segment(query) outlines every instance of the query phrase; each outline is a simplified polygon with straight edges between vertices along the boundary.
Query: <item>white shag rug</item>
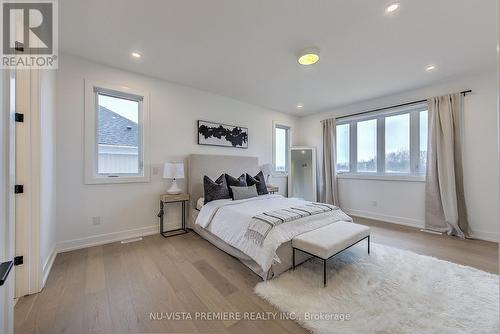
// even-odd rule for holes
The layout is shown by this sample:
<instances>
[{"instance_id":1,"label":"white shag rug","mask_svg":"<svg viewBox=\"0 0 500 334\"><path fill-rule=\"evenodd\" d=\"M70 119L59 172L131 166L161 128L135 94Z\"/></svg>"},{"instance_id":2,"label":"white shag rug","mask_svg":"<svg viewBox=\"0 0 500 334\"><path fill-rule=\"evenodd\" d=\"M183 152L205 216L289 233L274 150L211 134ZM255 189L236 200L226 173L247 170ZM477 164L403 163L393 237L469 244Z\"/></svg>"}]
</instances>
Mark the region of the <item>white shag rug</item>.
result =
<instances>
[{"instance_id":1,"label":"white shag rug","mask_svg":"<svg viewBox=\"0 0 500 334\"><path fill-rule=\"evenodd\" d=\"M289 271L272 280L259 283L254 289L257 294L274 305L287 316L294 318L305 328L314 333L398 333L441 333L459 334L463 333L486 334L499 333L499 276L468 267L403 250L372 243L370 256L366 252L366 243L360 243L329 260L328 267L328 285L323 289L323 261L312 259L298 266L295 271Z\"/></svg>"}]
</instances>

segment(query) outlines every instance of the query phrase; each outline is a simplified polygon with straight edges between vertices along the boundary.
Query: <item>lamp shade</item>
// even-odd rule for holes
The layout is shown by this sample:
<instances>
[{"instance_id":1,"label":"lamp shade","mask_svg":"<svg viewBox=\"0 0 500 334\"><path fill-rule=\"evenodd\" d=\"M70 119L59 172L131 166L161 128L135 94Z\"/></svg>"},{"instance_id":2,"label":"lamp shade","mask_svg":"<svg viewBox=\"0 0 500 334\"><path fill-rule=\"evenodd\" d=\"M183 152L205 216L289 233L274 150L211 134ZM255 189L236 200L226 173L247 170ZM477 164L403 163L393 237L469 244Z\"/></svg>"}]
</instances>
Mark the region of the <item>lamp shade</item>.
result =
<instances>
[{"instance_id":1,"label":"lamp shade","mask_svg":"<svg viewBox=\"0 0 500 334\"><path fill-rule=\"evenodd\" d=\"M261 169L264 175L272 175L273 171L273 169L274 169L272 164L268 163L269 164L263 164L265 165L261 166Z\"/></svg>"},{"instance_id":2,"label":"lamp shade","mask_svg":"<svg viewBox=\"0 0 500 334\"><path fill-rule=\"evenodd\" d=\"M170 179L183 179L184 177L184 163L180 162L181 163L177 162L169 163L171 162L166 162L165 164L164 162L163 178Z\"/></svg>"}]
</instances>

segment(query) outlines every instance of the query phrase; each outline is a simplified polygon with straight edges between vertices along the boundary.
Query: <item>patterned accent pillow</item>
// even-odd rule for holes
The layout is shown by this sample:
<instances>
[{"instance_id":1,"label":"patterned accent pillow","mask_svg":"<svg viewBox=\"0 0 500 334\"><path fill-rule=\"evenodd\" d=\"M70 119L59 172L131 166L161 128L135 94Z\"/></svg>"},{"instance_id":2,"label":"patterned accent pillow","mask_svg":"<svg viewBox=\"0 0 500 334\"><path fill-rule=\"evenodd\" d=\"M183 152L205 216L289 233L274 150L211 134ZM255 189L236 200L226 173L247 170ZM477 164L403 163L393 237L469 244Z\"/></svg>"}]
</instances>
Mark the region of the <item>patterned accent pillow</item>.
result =
<instances>
[{"instance_id":1,"label":"patterned accent pillow","mask_svg":"<svg viewBox=\"0 0 500 334\"><path fill-rule=\"evenodd\" d=\"M257 189L258 195L263 195L268 194L267 186L265 182L265 178L262 171L261 171L254 177L253 177L247 173L246 176L246 181L248 186L255 185Z\"/></svg>"},{"instance_id":2,"label":"patterned accent pillow","mask_svg":"<svg viewBox=\"0 0 500 334\"><path fill-rule=\"evenodd\" d=\"M236 178L233 177L228 174L225 174L227 186L228 188L230 197L234 200L233 194L230 186L245 187L247 186L245 175L246 174L242 174L240 177Z\"/></svg>"},{"instance_id":3,"label":"patterned accent pillow","mask_svg":"<svg viewBox=\"0 0 500 334\"><path fill-rule=\"evenodd\" d=\"M246 187L242 187L232 186L230 187L233 194L233 200L238 200L256 197L258 196L257 190L255 185L250 186Z\"/></svg>"},{"instance_id":4,"label":"patterned accent pillow","mask_svg":"<svg viewBox=\"0 0 500 334\"><path fill-rule=\"evenodd\" d=\"M225 174L222 174L215 182L211 180L208 176L205 175L203 180L204 190L204 203L206 204L214 200L223 199L227 199L231 198L229 192L229 188L226 181Z\"/></svg>"}]
</instances>

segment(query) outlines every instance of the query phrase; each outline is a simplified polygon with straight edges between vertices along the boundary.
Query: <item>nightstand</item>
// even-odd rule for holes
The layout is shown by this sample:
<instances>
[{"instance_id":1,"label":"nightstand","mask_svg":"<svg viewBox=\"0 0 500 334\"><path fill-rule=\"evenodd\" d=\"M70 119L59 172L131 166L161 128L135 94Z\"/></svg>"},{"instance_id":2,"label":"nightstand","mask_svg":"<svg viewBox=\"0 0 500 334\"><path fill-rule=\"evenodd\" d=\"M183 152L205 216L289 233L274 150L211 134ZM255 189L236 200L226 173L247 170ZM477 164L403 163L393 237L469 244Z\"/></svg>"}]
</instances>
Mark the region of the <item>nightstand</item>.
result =
<instances>
[{"instance_id":1,"label":"nightstand","mask_svg":"<svg viewBox=\"0 0 500 334\"><path fill-rule=\"evenodd\" d=\"M181 194L174 195L166 194L160 195L160 210L158 216L160 219L160 233L163 237L167 238L169 237L187 233L186 224L186 202L189 201L190 195L185 193ZM169 203L177 203L182 202L182 227L177 229L170 230L164 231L164 215L165 205Z\"/></svg>"},{"instance_id":2,"label":"nightstand","mask_svg":"<svg viewBox=\"0 0 500 334\"><path fill-rule=\"evenodd\" d=\"M279 192L279 187L275 186L267 186L267 191L272 194Z\"/></svg>"}]
</instances>

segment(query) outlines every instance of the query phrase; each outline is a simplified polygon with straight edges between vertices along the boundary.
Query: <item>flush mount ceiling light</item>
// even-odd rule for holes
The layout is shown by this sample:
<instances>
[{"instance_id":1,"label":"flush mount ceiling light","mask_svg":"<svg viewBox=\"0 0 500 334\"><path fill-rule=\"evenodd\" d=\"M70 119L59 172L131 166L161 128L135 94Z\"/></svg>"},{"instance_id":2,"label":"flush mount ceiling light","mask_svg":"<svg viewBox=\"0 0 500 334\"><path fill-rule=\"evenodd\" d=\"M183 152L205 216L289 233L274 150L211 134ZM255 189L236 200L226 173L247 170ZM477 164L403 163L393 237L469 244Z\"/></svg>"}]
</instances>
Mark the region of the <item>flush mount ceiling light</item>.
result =
<instances>
[{"instance_id":1,"label":"flush mount ceiling light","mask_svg":"<svg viewBox=\"0 0 500 334\"><path fill-rule=\"evenodd\" d=\"M399 2L395 2L395 3L390 4L386 7L385 11L387 14L391 14L395 12L400 8L400 4Z\"/></svg>"},{"instance_id":2,"label":"flush mount ceiling light","mask_svg":"<svg viewBox=\"0 0 500 334\"><path fill-rule=\"evenodd\" d=\"M302 49L298 54L298 63L302 65L312 65L318 62L319 60L319 49L315 47L307 47L309 48Z\"/></svg>"},{"instance_id":3,"label":"flush mount ceiling light","mask_svg":"<svg viewBox=\"0 0 500 334\"><path fill-rule=\"evenodd\" d=\"M296 109L302 109L303 107L303 105L302 104L298 104L296 107L298 108Z\"/></svg>"},{"instance_id":4,"label":"flush mount ceiling light","mask_svg":"<svg viewBox=\"0 0 500 334\"><path fill-rule=\"evenodd\" d=\"M132 52L131 55L132 57L137 58L137 59L142 57L142 55L140 53L136 52Z\"/></svg>"},{"instance_id":5,"label":"flush mount ceiling light","mask_svg":"<svg viewBox=\"0 0 500 334\"><path fill-rule=\"evenodd\" d=\"M434 71L437 67L436 65L432 64L427 66L426 65L425 71L429 72Z\"/></svg>"}]
</instances>

